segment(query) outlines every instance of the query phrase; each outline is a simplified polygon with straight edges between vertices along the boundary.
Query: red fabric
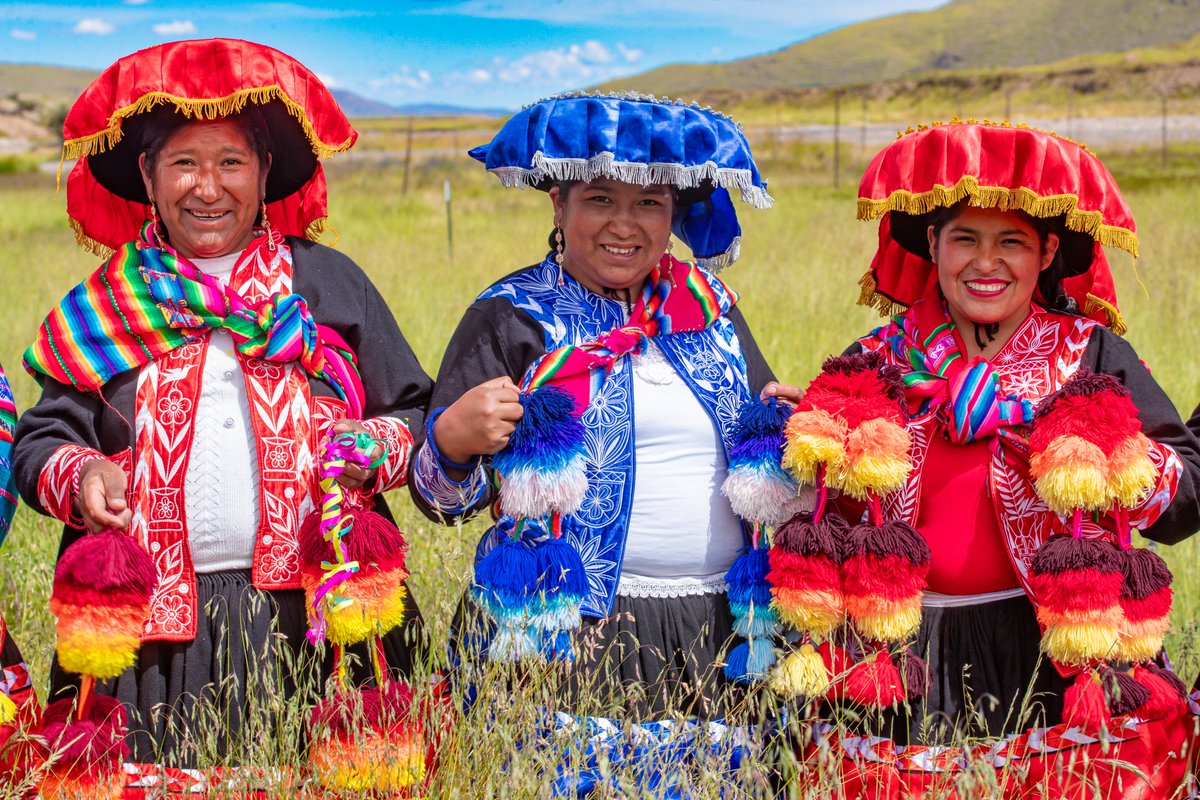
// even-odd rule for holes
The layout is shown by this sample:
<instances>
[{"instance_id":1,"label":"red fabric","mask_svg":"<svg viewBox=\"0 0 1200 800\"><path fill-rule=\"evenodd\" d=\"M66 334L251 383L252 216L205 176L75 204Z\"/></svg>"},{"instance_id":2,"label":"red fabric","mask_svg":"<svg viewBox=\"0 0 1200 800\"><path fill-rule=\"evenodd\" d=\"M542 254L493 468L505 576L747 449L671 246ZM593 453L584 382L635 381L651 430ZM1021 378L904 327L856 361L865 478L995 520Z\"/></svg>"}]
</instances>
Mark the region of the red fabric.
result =
<instances>
[{"instance_id":1,"label":"red fabric","mask_svg":"<svg viewBox=\"0 0 1200 800\"><path fill-rule=\"evenodd\" d=\"M1019 588L1021 584L1013 567L998 524L995 508L987 487L991 455L988 441L956 446L943 436L935 435L931 438L924 466L923 494L917 526L932 551L932 565L927 579L929 590L943 594L958 595L977 594Z\"/></svg>"},{"instance_id":2,"label":"red fabric","mask_svg":"<svg viewBox=\"0 0 1200 800\"><path fill-rule=\"evenodd\" d=\"M63 128L65 156L84 148L86 154L100 151L121 138L124 119L145 109L136 107L152 94L163 102L179 104L194 116L204 114L210 117L225 113L210 102L226 99L249 103L282 99L295 116L303 117L305 136L318 156L349 149L358 136L333 97L318 77L297 61L272 47L234 39L210 39L166 43L137 52L116 61L87 87L68 112ZM85 157L78 160L67 182L68 212L84 236L111 249L135 238L138 226L148 217L147 206L119 198L100 185L91 174ZM284 235L303 235L311 224L327 215L325 178L318 163L315 173L299 191L268 206L268 219ZM251 96L251 91L270 87L273 96Z\"/></svg>"}]
</instances>

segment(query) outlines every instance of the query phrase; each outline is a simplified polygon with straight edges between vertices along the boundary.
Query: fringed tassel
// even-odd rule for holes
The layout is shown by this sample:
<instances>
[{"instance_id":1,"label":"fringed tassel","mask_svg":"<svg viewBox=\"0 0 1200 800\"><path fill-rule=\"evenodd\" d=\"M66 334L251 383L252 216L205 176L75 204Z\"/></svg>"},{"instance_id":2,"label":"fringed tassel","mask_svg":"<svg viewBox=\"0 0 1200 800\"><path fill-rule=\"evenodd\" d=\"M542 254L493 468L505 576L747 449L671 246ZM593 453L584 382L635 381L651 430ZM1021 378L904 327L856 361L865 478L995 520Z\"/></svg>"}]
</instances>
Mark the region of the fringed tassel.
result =
<instances>
[{"instance_id":1,"label":"fringed tassel","mask_svg":"<svg viewBox=\"0 0 1200 800\"><path fill-rule=\"evenodd\" d=\"M781 465L781 453L785 443L784 429L792 410L774 397L764 402L752 400L742 404L734 429L729 456L728 475L722 486L722 492L729 500L734 513L751 524L776 527L800 510L797 482Z\"/></svg>"},{"instance_id":2,"label":"fringed tassel","mask_svg":"<svg viewBox=\"0 0 1200 800\"><path fill-rule=\"evenodd\" d=\"M581 625L580 607L588 589L581 557L571 544L561 539L561 518L579 509L587 490L584 431L570 394L549 384L520 395L524 413L509 440L509 445L494 457L493 466L501 476L500 503L503 512L518 518L518 532L530 520L550 519L551 539L532 546L507 539L476 566L477 597L498 625L488 650L492 660L510 661L539 656L554 660L568 660L574 657L569 634Z\"/></svg>"},{"instance_id":3,"label":"fringed tassel","mask_svg":"<svg viewBox=\"0 0 1200 800\"><path fill-rule=\"evenodd\" d=\"M1075 683L1065 692L1063 719L1068 725L1078 727L1088 731L1111 727L1111 715L1107 698L1099 673L1091 670L1086 670L1077 677Z\"/></svg>"},{"instance_id":4,"label":"fringed tassel","mask_svg":"<svg viewBox=\"0 0 1200 800\"><path fill-rule=\"evenodd\" d=\"M725 675L730 681L749 682L764 680L777 659L773 639L781 631L777 615L771 604L771 588L767 580L769 568L769 558L767 549L752 547L743 552L734 562L725 577L728 588L728 599L734 618L734 632L746 640L733 648L727 657Z\"/></svg>"},{"instance_id":5,"label":"fringed tassel","mask_svg":"<svg viewBox=\"0 0 1200 800\"><path fill-rule=\"evenodd\" d=\"M1104 666L1100 671L1101 682L1104 688L1110 713L1113 717L1130 714L1145 706L1150 701L1150 692L1148 688L1136 680L1132 673Z\"/></svg>"},{"instance_id":6,"label":"fringed tassel","mask_svg":"<svg viewBox=\"0 0 1200 800\"><path fill-rule=\"evenodd\" d=\"M770 677L769 686L775 693L787 699L812 698L823 696L830 687L833 677L821 653L809 641L788 651L780 660Z\"/></svg>"},{"instance_id":7,"label":"fringed tassel","mask_svg":"<svg viewBox=\"0 0 1200 800\"><path fill-rule=\"evenodd\" d=\"M140 646L140 640L149 611L150 598L157 584L157 571L148 553L128 535L112 530L83 536L65 550L56 567L50 607L57 619L57 649L59 666L66 671L102 680L115 678L135 663Z\"/></svg>"},{"instance_id":8,"label":"fringed tassel","mask_svg":"<svg viewBox=\"0 0 1200 800\"><path fill-rule=\"evenodd\" d=\"M848 554L842 566L843 584L847 613L856 630L867 640L897 644L913 635L921 623L921 598L931 561L931 553L922 536L905 522L888 521L880 525L862 524L851 530Z\"/></svg>"},{"instance_id":9,"label":"fringed tassel","mask_svg":"<svg viewBox=\"0 0 1200 800\"><path fill-rule=\"evenodd\" d=\"M48 800L117 800L122 796L125 782L122 765L129 752L125 741L126 719L124 706L114 698L96 695L81 719L73 699L58 700L48 705L44 713L43 737L55 759L43 778L40 795Z\"/></svg>"},{"instance_id":10,"label":"fringed tassel","mask_svg":"<svg viewBox=\"0 0 1200 800\"><path fill-rule=\"evenodd\" d=\"M401 683L391 683L357 692L346 692L320 702L312 711L312 727L315 733L308 753L315 777L324 788L343 791L393 793L410 789L424 780L426 766L425 739L410 687Z\"/></svg>"},{"instance_id":11,"label":"fringed tassel","mask_svg":"<svg viewBox=\"0 0 1200 800\"><path fill-rule=\"evenodd\" d=\"M1137 711L1138 715L1144 718L1156 718L1171 712L1186 701L1187 691L1182 681L1171 671L1151 662L1144 665L1135 666L1132 671L1132 677L1147 691L1147 699Z\"/></svg>"},{"instance_id":12,"label":"fringed tassel","mask_svg":"<svg viewBox=\"0 0 1200 800\"><path fill-rule=\"evenodd\" d=\"M1050 538L1039 549L1033 559L1031 585L1039 605L1036 616L1043 627L1042 649L1057 663L1089 667L1112 657L1118 644L1122 614L1118 599L1124 578L1121 554L1110 542L1060 534Z\"/></svg>"},{"instance_id":13,"label":"fringed tassel","mask_svg":"<svg viewBox=\"0 0 1200 800\"><path fill-rule=\"evenodd\" d=\"M817 523L810 512L800 512L774 533L774 543L769 553L770 571L767 576L773 598L772 604L782 621L819 642L826 640L845 619L845 607L840 566L842 542L848 540L850 525L839 515L826 515Z\"/></svg>"},{"instance_id":14,"label":"fringed tassel","mask_svg":"<svg viewBox=\"0 0 1200 800\"><path fill-rule=\"evenodd\" d=\"M1173 596L1171 586L1173 577L1167 565L1158 554L1146 548L1135 548L1123 552L1123 580L1120 593L1120 605L1122 612L1119 643L1116 655L1117 660L1139 663L1155 658L1163 647L1163 638L1169 627Z\"/></svg>"},{"instance_id":15,"label":"fringed tassel","mask_svg":"<svg viewBox=\"0 0 1200 800\"><path fill-rule=\"evenodd\" d=\"M843 697L857 704L873 708L887 708L903 702L907 697L904 678L885 647L879 647L851 667L844 680L842 691Z\"/></svg>"}]
</instances>

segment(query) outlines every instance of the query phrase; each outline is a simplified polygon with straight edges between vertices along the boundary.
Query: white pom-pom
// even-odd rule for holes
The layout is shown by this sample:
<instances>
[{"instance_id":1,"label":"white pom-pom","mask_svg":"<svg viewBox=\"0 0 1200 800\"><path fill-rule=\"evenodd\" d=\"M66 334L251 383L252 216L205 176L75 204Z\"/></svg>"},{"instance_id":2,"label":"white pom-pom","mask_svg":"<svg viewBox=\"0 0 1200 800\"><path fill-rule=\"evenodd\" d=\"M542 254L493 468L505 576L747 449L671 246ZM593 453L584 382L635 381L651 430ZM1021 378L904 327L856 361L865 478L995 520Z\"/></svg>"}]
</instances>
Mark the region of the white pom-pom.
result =
<instances>
[{"instance_id":1,"label":"white pom-pom","mask_svg":"<svg viewBox=\"0 0 1200 800\"><path fill-rule=\"evenodd\" d=\"M571 514L580 508L587 491L586 455L578 454L571 458L563 469L551 471L535 466L523 466L506 475L500 486L501 506L505 514L536 519L545 518L555 511L563 515Z\"/></svg>"}]
</instances>

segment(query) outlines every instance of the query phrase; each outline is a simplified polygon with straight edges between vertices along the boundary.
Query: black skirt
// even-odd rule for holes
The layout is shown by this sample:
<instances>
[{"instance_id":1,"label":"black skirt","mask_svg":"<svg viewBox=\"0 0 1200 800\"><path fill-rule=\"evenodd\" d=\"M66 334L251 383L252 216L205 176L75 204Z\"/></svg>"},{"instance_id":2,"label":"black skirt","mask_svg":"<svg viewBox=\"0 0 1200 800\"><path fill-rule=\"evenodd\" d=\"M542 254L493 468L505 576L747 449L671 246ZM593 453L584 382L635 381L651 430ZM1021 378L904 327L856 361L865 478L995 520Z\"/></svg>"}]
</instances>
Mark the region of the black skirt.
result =
<instances>
[{"instance_id":1,"label":"black skirt","mask_svg":"<svg viewBox=\"0 0 1200 800\"><path fill-rule=\"evenodd\" d=\"M562 710L572 713L647 721L672 715L707 719L724 716L731 690L723 672L725 654L736 641L732 635L733 619L724 592L666 597L616 597L611 615L601 619L584 617L582 627L574 636L576 660L564 671L558 698ZM468 593L461 603L454 622L451 643L451 660L466 667L484 657L491 625Z\"/></svg>"},{"instance_id":2,"label":"black skirt","mask_svg":"<svg viewBox=\"0 0 1200 800\"><path fill-rule=\"evenodd\" d=\"M133 762L185 767L243 763L252 759L267 763L288 763L305 744L309 708L322 693L333 666L332 647L324 646L320 652L306 642L307 617L303 590L266 591L254 588L249 570L197 574L199 618L195 640L187 642L149 642L142 644L137 663L116 679L98 684L95 691L121 699L130 717L128 742ZM425 649L420 611L409 595L404 624L384 637L384 655L394 677L407 677ZM358 685L370 681L373 672L365 644L348 649L353 656L352 680ZM76 691L79 677L62 672L55 661L51 673L51 701Z\"/></svg>"},{"instance_id":3,"label":"black skirt","mask_svg":"<svg viewBox=\"0 0 1200 800\"><path fill-rule=\"evenodd\" d=\"M1062 677L1040 651L1041 635L1033 606L1025 595L976 605L923 608L921 626L912 650L927 661L931 683L927 696L880 716L876 734L890 737L901 744L942 744L965 737L999 737L1031 728L1057 724L1062 720L1063 695L1071 681Z\"/></svg>"}]
</instances>

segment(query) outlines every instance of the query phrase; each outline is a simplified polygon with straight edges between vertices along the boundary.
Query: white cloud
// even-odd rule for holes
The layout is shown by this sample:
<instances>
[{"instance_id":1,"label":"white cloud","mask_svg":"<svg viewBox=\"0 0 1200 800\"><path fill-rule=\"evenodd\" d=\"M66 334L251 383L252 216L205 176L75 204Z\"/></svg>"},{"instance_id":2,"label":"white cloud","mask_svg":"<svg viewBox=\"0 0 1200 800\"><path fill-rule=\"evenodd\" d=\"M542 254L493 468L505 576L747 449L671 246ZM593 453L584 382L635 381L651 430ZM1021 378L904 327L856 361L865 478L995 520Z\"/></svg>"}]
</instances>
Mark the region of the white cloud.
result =
<instances>
[{"instance_id":1,"label":"white cloud","mask_svg":"<svg viewBox=\"0 0 1200 800\"><path fill-rule=\"evenodd\" d=\"M432 83L432 76L426 69L413 70L405 64L398 71L384 77L371 80L367 83L373 88L377 90L403 93L407 91L418 91L428 88Z\"/></svg>"},{"instance_id":2,"label":"white cloud","mask_svg":"<svg viewBox=\"0 0 1200 800\"><path fill-rule=\"evenodd\" d=\"M327 73L316 73L317 78L328 88L338 88L341 86L332 75Z\"/></svg>"},{"instance_id":3,"label":"white cloud","mask_svg":"<svg viewBox=\"0 0 1200 800\"><path fill-rule=\"evenodd\" d=\"M160 23L152 26L153 32L161 36L182 36L196 33L197 29L194 23L190 20L174 20L168 23Z\"/></svg>"},{"instance_id":4,"label":"white cloud","mask_svg":"<svg viewBox=\"0 0 1200 800\"><path fill-rule=\"evenodd\" d=\"M491 81L493 76L491 72L485 69L478 68L469 71L465 76L467 80L473 83L485 83Z\"/></svg>"},{"instance_id":5,"label":"white cloud","mask_svg":"<svg viewBox=\"0 0 1200 800\"><path fill-rule=\"evenodd\" d=\"M14 39L22 41L32 41L37 39L37 34L31 31L19 29L12 29L10 32L10 36Z\"/></svg>"},{"instance_id":6,"label":"white cloud","mask_svg":"<svg viewBox=\"0 0 1200 800\"><path fill-rule=\"evenodd\" d=\"M566 47L533 52L512 60L495 57L492 62L492 71L499 80L506 83L555 84L561 86L597 82L610 74L609 66L614 60L612 52L597 40L589 40L581 44L573 44Z\"/></svg>"},{"instance_id":7,"label":"white cloud","mask_svg":"<svg viewBox=\"0 0 1200 800\"><path fill-rule=\"evenodd\" d=\"M74 33L81 34L98 35L102 36L110 34L115 30L115 26L104 20L96 18L84 18L77 23L73 29Z\"/></svg>"},{"instance_id":8,"label":"white cloud","mask_svg":"<svg viewBox=\"0 0 1200 800\"><path fill-rule=\"evenodd\" d=\"M644 54L644 50L627 47L624 43L618 42L615 46L627 63L636 63Z\"/></svg>"}]
</instances>

